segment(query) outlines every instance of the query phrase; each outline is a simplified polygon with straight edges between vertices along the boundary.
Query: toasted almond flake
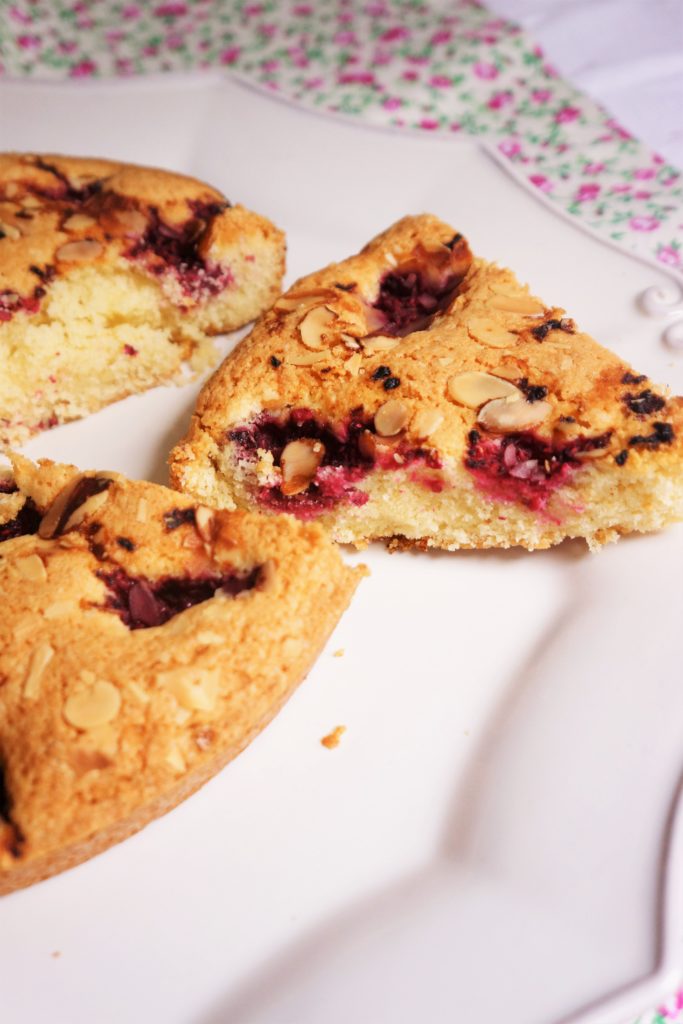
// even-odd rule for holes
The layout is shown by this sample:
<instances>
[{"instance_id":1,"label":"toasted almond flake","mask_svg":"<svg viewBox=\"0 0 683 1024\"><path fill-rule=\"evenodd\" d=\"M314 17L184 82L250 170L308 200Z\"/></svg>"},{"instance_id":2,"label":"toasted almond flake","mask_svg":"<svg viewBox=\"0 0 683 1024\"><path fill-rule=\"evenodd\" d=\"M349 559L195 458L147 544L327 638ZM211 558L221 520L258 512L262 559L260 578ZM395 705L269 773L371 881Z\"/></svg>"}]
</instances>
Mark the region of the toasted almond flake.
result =
<instances>
[{"instance_id":1,"label":"toasted almond flake","mask_svg":"<svg viewBox=\"0 0 683 1024\"><path fill-rule=\"evenodd\" d=\"M147 219L141 211L134 209L114 210L112 216L116 223L123 229L126 234L137 235L143 234L147 227Z\"/></svg>"},{"instance_id":2,"label":"toasted almond flake","mask_svg":"<svg viewBox=\"0 0 683 1024\"><path fill-rule=\"evenodd\" d=\"M344 367L345 371L354 377L358 376L359 371L362 363L362 357L360 353L354 353L350 358L346 360Z\"/></svg>"},{"instance_id":3,"label":"toasted almond flake","mask_svg":"<svg viewBox=\"0 0 683 1024\"><path fill-rule=\"evenodd\" d=\"M42 614L45 619L51 620L68 616L74 613L76 609L76 603L70 600L62 600L53 602L46 606L43 610Z\"/></svg>"},{"instance_id":4,"label":"toasted almond flake","mask_svg":"<svg viewBox=\"0 0 683 1024\"><path fill-rule=\"evenodd\" d=\"M211 542L213 534L213 527L214 513L212 509L199 505L195 511L195 524L197 532L202 539L208 543Z\"/></svg>"},{"instance_id":5,"label":"toasted almond flake","mask_svg":"<svg viewBox=\"0 0 683 1024\"><path fill-rule=\"evenodd\" d=\"M321 739L321 744L328 749L333 749L339 746L342 736L346 730L346 726L337 726L334 730Z\"/></svg>"},{"instance_id":6,"label":"toasted almond flake","mask_svg":"<svg viewBox=\"0 0 683 1024\"><path fill-rule=\"evenodd\" d=\"M398 267L398 262L393 252L388 250L385 255L386 261L392 268Z\"/></svg>"},{"instance_id":7,"label":"toasted almond flake","mask_svg":"<svg viewBox=\"0 0 683 1024\"><path fill-rule=\"evenodd\" d=\"M96 258L103 252L103 246L99 241L91 239L83 239L66 243L57 250L55 254L58 260L72 262L86 262Z\"/></svg>"},{"instance_id":8,"label":"toasted almond flake","mask_svg":"<svg viewBox=\"0 0 683 1024\"><path fill-rule=\"evenodd\" d=\"M515 399L523 397L521 392L515 385L508 381L490 374L479 371L469 371L457 375L449 379L447 386L447 396L454 401L469 408L478 408L493 399L509 397Z\"/></svg>"},{"instance_id":9,"label":"toasted almond flake","mask_svg":"<svg viewBox=\"0 0 683 1024\"><path fill-rule=\"evenodd\" d=\"M287 444L282 453L280 461L282 473L281 491L285 495L293 495L305 491L315 476L325 454L325 448L321 441L307 438L299 439Z\"/></svg>"},{"instance_id":10,"label":"toasted almond flake","mask_svg":"<svg viewBox=\"0 0 683 1024\"><path fill-rule=\"evenodd\" d=\"M519 398L512 396L505 398L498 398L488 402L479 412L478 421L481 425L492 431L503 432L522 430L538 425L544 421L553 409L549 402L541 401L529 404L521 394Z\"/></svg>"},{"instance_id":11,"label":"toasted almond flake","mask_svg":"<svg viewBox=\"0 0 683 1024\"><path fill-rule=\"evenodd\" d=\"M47 578L47 574L45 566L42 560L38 554L33 554L17 559L14 563L17 570L22 577L33 582L45 582Z\"/></svg>"},{"instance_id":12,"label":"toasted almond flake","mask_svg":"<svg viewBox=\"0 0 683 1024\"><path fill-rule=\"evenodd\" d=\"M139 684L132 680L128 680L126 684L126 689L139 701L144 704L149 703L150 697L149 695Z\"/></svg>"},{"instance_id":13,"label":"toasted almond flake","mask_svg":"<svg viewBox=\"0 0 683 1024\"><path fill-rule=\"evenodd\" d=\"M274 305L274 309L281 309L285 311L291 311L322 302L329 297L331 293L329 289L320 289L286 294L277 299Z\"/></svg>"},{"instance_id":14,"label":"toasted almond flake","mask_svg":"<svg viewBox=\"0 0 683 1024\"><path fill-rule=\"evenodd\" d=\"M0 232L7 238L11 240L18 240L21 236L21 231L16 227L5 222L0 221Z\"/></svg>"},{"instance_id":15,"label":"toasted almond flake","mask_svg":"<svg viewBox=\"0 0 683 1024\"><path fill-rule=\"evenodd\" d=\"M354 337L346 333L342 333L340 337L346 347L354 351L360 349L360 344L358 340Z\"/></svg>"},{"instance_id":16,"label":"toasted almond flake","mask_svg":"<svg viewBox=\"0 0 683 1024\"><path fill-rule=\"evenodd\" d=\"M42 206L42 200L37 196L30 194L28 194L21 199L21 204L24 208L29 209L36 209Z\"/></svg>"},{"instance_id":17,"label":"toasted almond flake","mask_svg":"<svg viewBox=\"0 0 683 1024\"><path fill-rule=\"evenodd\" d=\"M372 355L378 352L389 351L397 347L400 343L401 339L392 337L379 335L360 339L363 350L368 355Z\"/></svg>"},{"instance_id":18,"label":"toasted almond flake","mask_svg":"<svg viewBox=\"0 0 683 1024\"><path fill-rule=\"evenodd\" d=\"M500 348L510 347L518 342L518 336L492 321L482 318L472 318L467 324L467 329L471 337L477 341L489 347Z\"/></svg>"},{"instance_id":19,"label":"toasted almond flake","mask_svg":"<svg viewBox=\"0 0 683 1024\"><path fill-rule=\"evenodd\" d=\"M64 229L68 231L77 231L86 230L92 227L97 223L95 219L85 214L76 213L68 218L63 225Z\"/></svg>"},{"instance_id":20,"label":"toasted almond flake","mask_svg":"<svg viewBox=\"0 0 683 1024\"><path fill-rule=\"evenodd\" d=\"M54 655L54 650L50 644L46 642L40 642L34 651L31 658L28 672L24 683L23 692L23 696L27 699L32 700L38 697L40 688L40 684L44 671Z\"/></svg>"},{"instance_id":21,"label":"toasted almond flake","mask_svg":"<svg viewBox=\"0 0 683 1024\"><path fill-rule=\"evenodd\" d=\"M68 532L82 523L87 517L95 514L108 500L109 496L108 489L93 495L82 503L70 516L62 528L63 532Z\"/></svg>"},{"instance_id":22,"label":"toasted almond flake","mask_svg":"<svg viewBox=\"0 0 683 1024\"><path fill-rule=\"evenodd\" d=\"M413 418L411 425L411 431L418 439L426 439L436 432L443 422L445 416L438 409L432 408L425 408L418 411Z\"/></svg>"},{"instance_id":23,"label":"toasted almond flake","mask_svg":"<svg viewBox=\"0 0 683 1024\"><path fill-rule=\"evenodd\" d=\"M319 350L330 344L330 327L337 318L336 312L327 306L317 306L306 313L299 325L299 332L303 343L308 349Z\"/></svg>"},{"instance_id":24,"label":"toasted almond flake","mask_svg":"<svg viewBox=\"0 0 683 1024\"><path fill-rule=\"evenodd\" d=\"M186 763L183 755L179 747L174 743L169 749L166 755L165 760L168 765L177 772L181 773L185 771L186 767Z\"/></svg>"},{"instance_id":25,"label":"toasted almond flake","mask_svg":"<svg viewBox=\"0 0 683 1024\"><path fill-rule=\"evenodd\" d=\"M148 501L144 498L139 498L136 511L136 520L142 523L146 522L148 517Z\"/></svg>"},{"instance_id":26,"label":"toasted almond flake","mask_svg":"<svg viewBox=\"0 0 683 1024\"><path fill-rule=\"evenodd\" d=\"M184 667L172 669L158 674L157 683L172 694L181 707L189 711L196 711L209 713L214 710L216 703L218 690L217 673L206 669Z\"/></svg>"},{"instance_id":27,"label":"toasted almond flake","mask_svg":"<svg viewBox=\"0 0 683 1024\"><path fill-rule=\"evenodd\" d=\"M500 293L493 296L489 301L489 305L496 309L504 311L528 315L539 315L543 313L545 309L543 305L529 295L521 294L516 295L510 294Z\"/></svg>"},{"instance_id":28,"label":"toasted almond flake","mask_svg":"<svg viewBox=\"0 0 683 1024\"><path fill-rule=\"evenodd\" d=\"M285 361L288 365L303 367L311 365L331 358L331 353L328 349L323 351L309 352L288 356Z\"/></svg>"},{"instance_id":29,"label":"toasted almond flake","mask_svg":"<svg viewBox=\"0 0 683 1024\"><path fill-rule=\"evenodd\" d=\"M117 687L110 682L100 680L94 682L81 692L71 695L64 704L63 715L68 723L78 729L89 730L106 724L114 719L118 715L121 705L121 694Z\"/></svg>"},{"instance_id":30,"label":"toasted almond flake","mask_svg":"<svg viewBox=\"0 0 683 1024\"><path fill-rule=\"evenodd\" d=\"M410 415L410 411L403 402L397 399L390 399L378 408L374 417L374 423L377 433L383 437L393 437L403 430L407 423Z\"/></svg>"}]
</instances>

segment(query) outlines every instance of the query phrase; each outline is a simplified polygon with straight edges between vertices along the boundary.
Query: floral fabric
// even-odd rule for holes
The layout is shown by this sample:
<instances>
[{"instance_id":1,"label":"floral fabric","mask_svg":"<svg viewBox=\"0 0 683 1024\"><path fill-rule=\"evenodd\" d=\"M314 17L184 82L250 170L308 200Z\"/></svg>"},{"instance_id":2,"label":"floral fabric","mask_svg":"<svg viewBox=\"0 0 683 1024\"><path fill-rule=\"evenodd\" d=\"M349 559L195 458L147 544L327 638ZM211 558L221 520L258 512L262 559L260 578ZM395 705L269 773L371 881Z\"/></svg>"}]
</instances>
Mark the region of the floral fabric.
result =
<instances>
[{"instance_id":1,"label":"floral fabric","mask_svg":"<svg viewBox=\"0 0 683 1024\"><path fill-rule=\"evenodd\" d=\"M258 3L234 0L177 0L157 3L111 2L107 0L19 0L5 6L0 72L15 77L83 79L213 67L231 69L279 95L306 106L411 130L478 136L486 140L520 180L576 222L639 255L683 274L683 182L680 172L634 138L601 107L560 78L543 53L515 24L496 16L472 0L432 4L411 0L325 0Z\"/></svg>"}]
</instances>

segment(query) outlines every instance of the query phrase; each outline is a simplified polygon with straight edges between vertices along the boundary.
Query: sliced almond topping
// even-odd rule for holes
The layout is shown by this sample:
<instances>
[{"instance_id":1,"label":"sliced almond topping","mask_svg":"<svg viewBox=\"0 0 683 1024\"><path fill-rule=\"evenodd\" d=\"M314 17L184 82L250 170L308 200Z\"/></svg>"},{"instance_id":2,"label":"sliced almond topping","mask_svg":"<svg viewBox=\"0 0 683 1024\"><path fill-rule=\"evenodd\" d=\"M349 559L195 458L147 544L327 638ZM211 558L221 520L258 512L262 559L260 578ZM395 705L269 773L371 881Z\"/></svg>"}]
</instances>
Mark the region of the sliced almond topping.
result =
<instances>
[{"instance_id":1,"label":"sliced almond topping","mask_svg":"<svg viewBox=\"0 0 683 1024\"><path fill-rule=\"evenodd\" d=\"M315 302L319 302L330 296L329 290L319 290L317 291L308 291L284 295L277 299L273 308L285 311L292 311L303 307L312 305Z\"/></svg>"},{"instance_id":2,"label":"sliced almond topping","mask_svg":"<svg viewBox=\"0 0 683 1024\"><path fill-rule=\"evenodd\" d=\"M76 611L76 606L75 602L68 600L56 601L46 606L43 610L42 614L45 619L51 620L72 615Z\"/></svg>"},{"instance_id":3,"label":"sliced almond topping","mask_svg":"<svg viewBox=\"0 0 683 1024\"><path fill-rule=\"evenodd\" d=\"M121 696L118 688L109 682L100 680L95 682L86 689L69 697L64 705L63 715L67 722L76 728L84 730L96 728L111 721L118 715L121 705Z\"/></svg>"},{"instance_id":4,"label":"sliced almond topping","mask_svg":"<svg viewBox=\"0 0 683 1024\"><path fill-rule=\"evenodd\" d=\"M360 339L364 352L368 355L372 355L379 352L390 351L400 344L401 339L399 338L378 335Z\"/></svg>"},{"instance_id":5,"label":"sliced almond topping","mask_svg":"<svg viewBox=\"0 0 683 1024\"><path fill-rule=\"evenodd\" d=\"M17 559L14 564L17 570L22 577L33 582L44 582L47 578L47 572L44 563L38 554L33 554Z\"/></svg>"},{"instance_id":6,"label":"sliced almond topping","mask_svg":"<svg viewBox=\"0 0 683 1024\"><path fill-rule=\"evenodd\" d=\"M527 315L539 315L543 313L545 308L542 304L528 295L523 294L515 295L509 295L500 293L493 296L489 301L489 305L499 310Z\"/></svg>"},{"instance_id":7,"label":"sliced almond topping","mask_svg":"<svg viewBox=\"0 0 683 1024\"><path fill-rule=\"evenodd\" d=\"M529 404L521 394L519 398L499 398L489 402L481 409L478 415L478 422L487 429L499 432L504 432L522 430L538 425L544 421L552 410L552 405L544 400Z\"/></svg>"},{"instance_id":8,"label":"sliced almond topping","mask_svg":"<svg viewBox=\"0 0 683 1024\"><path fill-rule=\"evenodd\" d=\"M377 433L383 437L392 437L399 433L407 424L410 414L409 409L399 399L390 399L377 409L374 418L374 423Z\"/></svg>"},{"instance_id":9,"label":"sliced almond topping","mask_svg":"<svg viewBox=\"0 0 683 1024\"><path fill-rule=\"evenodd\" d=\"M99 241L91 239L84 239L67 243L59 248L55 254L58 259L63 261L78 262L84 262L92 260L98 257L103 250L103 246Z\"/></svg>"},{"instance_id":10,"label":"sliced almond topping","mask_svg":"<svg viewBox=\"0 0 683 1024\"><path fill-rule=\"evenodd\" d=\"M95 219L86 214L78 213L67 218L63 225L64 229L68 231L77 231L86 230L92 227L97 223Z\"/></svg>"},{"instance_id":11,"label":"sliced almond topping","mask_svg":"<svg viewBox=\"0 0 683 1024\"><path fill-rule=\"evenodd\" d=\"M345 347L354 351L360 350L360 345L358 339L346 333L341 333L340 338L344 343Z\"/></svg>"},{"instance_id":12,"label":"sliced almond topping","mask_svg":"<svg viewBox=\"0 0 683 1024\"><path fill-rule=\"evenodd\" d=\"M205 506L198 506L195 511L195 523L198 534L207 543L212 540L213 532L213 525L214 515L213 511Z\"/></svg>"},{"instance_id":13,"label":"sliced almond topping","mask_svg":"<svg viewBox=\"0 0 683 1024\"><path fill-rule=\"evenodd\" d=\"M157 682L173 695L182 708L188 711L212 712L215 708L218 690L216 673L205 669L192 669L188 667L172 669L157 676Z\"/></svg>"},{"instance_id":14,"label":"sliced almond topping","mask_svg":"<svg viewBox=\"0 0 683 1024\"><path fill-rule=\"evenodd\" d=\"M298 366L309 366L314 364L331 358L331 352L327 349L322 351L310 352L288 356L285 361L287 365Z\"/></svg>"},{"instance_id":15,"label":"sliced almond topping","mask_svg":"<svg viewBox=\"0 0 683 1024\"><path fill-rule=\"evenodd\" d=\"M308 349L318 350L329 345L330 337L329 327L337 318L337 314L327 306L318 306L308 312L299 324L299 330L302 342Z\"/></svg>"},{"instance_id":16,"label":"sliced almond topping","mask_svg":"<svg viewBox=\"0 0 683 1024\"><path fill-rule=\"evenodd\" d=\"M139 498L136 511L136 520L142 523L146 522L148 517L148 501L144 498Z\"/></svg>"},{"instance_id":17,"label":"sliced almond topping","mask_svg":"<svg viewBox=\"0 0 683 1024\"><path fill-rule=\"evenodd\" d=\"M487 373L475 371L460 374L449 379L447 386L447 394L453 401L471 408L478 408L490 400L512 396L524 397L518 388L508 381Z\"/></svg>"},{"instance_id":18,"label":"sliced almond topping","mask_svg":"<svg viewBox=\"0 0 683 1024\"><path fill-rule=\"evenodd\" d=\"M438 409L432 408L426 408L418 411L413 418L411 425L412 432L417 438L426 439L436 432L444 420L444 416Z\"/></svg>"},{"instance_id":19,"label":"sliced almond topping","mask_svg":"<svg viewBox=\"0 0 683 1024\"><path fill-rule=\"evenodd\" d=\"M517 343L519 339L517 335L507 330L502 326L483 318L473 318L468 322L467 327L470 336L486 346L497 348L505 348Z\"/></svg>"},{"instance_id":20,"label":"sliced almond topping","mask_svg":"<svg viewBox=\"0 0 683 1024\"><path fill-rule=\"evenodd\" d=\"M21 237L21 233L19 229L14 226L1 221L0 222L0 233L9 239L16 240Z\"/></svg>"},{"instance_id":21,"label":"sliced almond topping","mask_svg":"<svg viewBox=\"0 0 683 1024\"><path fill-rule=\"evenodd\" d=\"M285 495L292 495L303 492L313 480L325 454L325 448L321 441L306 438L290 442L283 450L280 461L282 472L281 492Z\"/></svg>"},{"instance_id":22,"label":"sliced almond topping","mask_svg":"<svg viewBox=\"0 0 683 1024\"><path fill-rule=\"evenodd\" d=\"M63 532L67 532L81 524L87 517L95 514L107 501L109 496L107 489L93 495L82 503L69 517L62 528Z\"/></svg>"},{"instance_id":23,"label":"sliced almond topping","mask_svg":"<svg viewBox=\"0 0 683 1024\"><path fill-rule=\"evenodd\" d=\"M347 359L344 365L344 369L352 376L357 377L362 363L362 355L358 352Z\"/></svg>"},{"instance_id":24,"label":"sliced almond topping","mask_svg":"<svg viewBox=\"0 0 683 1024\"><path fill-rule=\"evenodd\" d=\"M143 234L147 227L147 220L145 216L141 211L134 209L129 209L125 210L115 210L112 214L113 218L126 234L135 235Z\"/></svg>"},{"instance_id":25,"label":"sliced almond topping","mask_svg":"<svg viewBox=\"0 0 683 1024\"><path fill-rule=\"evenodd\" d=\"M99 498L101 493L106 491L117 475L104 472L96 474L76 474L59 492L47 510L38 528L38 535L43 539L51 539L76 526L83 518L102 504L101 500L93 506L89 504L93 497ZM74 518L83 505L89 506L82 516Z\"/></svg>"},{"instance_id":26,"label":"sliced almond topping","mask_svg":"<svg viewBox=\"0 0 683 1024\"><path fill-rule=\"evenodd\" d=\"M26 699L32 700L38 697L40 686L40 682L43 674L47 666L51 660L55 652L51 645L46 642L40 642L34 651L32 655L28 672L24 683L23 694Z\"/></svg>"},{"instance_id":27,"label":"sliced almond topping","mask_svg":"<svg viewBox=\"0 0 683 1024\"><path fill-rule=\"evenodd\" d=\"M24 208L31 209L36 209L42 206L42 200L37 196L30 194L26 194L21 200L21 204Z\"/></svg>"},{"instance_id":28,"label":"sliced almond topping","mask_svg":"<svg viewBox=\"0 0 683 1024\"><path fill-rule=\"evenodd\" d=\"M168 751L165 759L169 766L179 773L184 772L186 768L186 763L183 755L179 747L175 744L173 744Z\"/></svg>"}]
</instances>

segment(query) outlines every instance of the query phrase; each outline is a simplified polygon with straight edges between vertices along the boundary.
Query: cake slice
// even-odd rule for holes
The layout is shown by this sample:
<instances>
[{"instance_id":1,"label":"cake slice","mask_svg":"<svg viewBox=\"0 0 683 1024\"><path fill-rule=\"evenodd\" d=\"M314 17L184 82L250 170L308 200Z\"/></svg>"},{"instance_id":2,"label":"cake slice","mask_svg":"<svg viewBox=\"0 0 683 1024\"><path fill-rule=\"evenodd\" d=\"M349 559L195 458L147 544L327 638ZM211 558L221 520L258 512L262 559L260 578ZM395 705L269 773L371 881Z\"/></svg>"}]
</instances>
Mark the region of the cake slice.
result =
<instances>
[{"instance_id":1,"label":"cake slice","mask_svg":"<svg viewBox=\"0 0 683 1024\"><path fill-rule=\"evenodd\" d=\"M13 470L0 476L0 585L5 598L0 626L0 895L75 865L120 840L177 804L210 778L264 727L307 673L349 601L364 570L347 568L320 526L241 512L216 512L164 487L129 481L115 473L78 473L74 467L43 462L39 466L16 456Z\"/></svg>"},{"instance_id":2,"label":"cake slice","mask_svg":"<svg viewBox=\"0 0 683 1024\"><path fill-rule=\"evenodd\" d=\"M108 161L72 157L0 154L0 446L19 443L38 431L84 415L125 396L180 377L184 362L199 370L215 360L215 348L208 336L240 327L271 305L280 288L284 265L284 236L268 220L239 206L232 206L221 193L197 180L163 171Z\"/></svg>"},{"instance_id":3,"label":"cake slice","mask_svg":"<svg viewBox=\"0 0 683 1024\"><path fill-rule=\"evenodd\" d=\"M521 286L510 271L471 256L465 238L433 216L405 217L367 245L361 253L300 280L265 315L203 388L188 435L170 455L174 486L222 508L249 507L320 521L337 541L361 544L374 538L446 549L520 546L543 549L568 537L582 537L594 548L627 532L654 530L683 517L683 399L671 397L582 332L561 309L548 307Z\"/></svg>"}]
</instances>

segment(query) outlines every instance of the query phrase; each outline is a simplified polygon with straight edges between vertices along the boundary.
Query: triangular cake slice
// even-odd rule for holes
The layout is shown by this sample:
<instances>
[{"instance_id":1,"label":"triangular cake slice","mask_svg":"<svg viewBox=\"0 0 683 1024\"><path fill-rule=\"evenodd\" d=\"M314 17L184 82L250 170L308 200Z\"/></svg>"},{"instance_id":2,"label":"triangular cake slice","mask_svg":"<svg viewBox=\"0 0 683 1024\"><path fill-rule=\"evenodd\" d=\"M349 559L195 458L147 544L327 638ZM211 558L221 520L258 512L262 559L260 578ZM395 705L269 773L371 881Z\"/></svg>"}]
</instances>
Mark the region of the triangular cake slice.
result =
<instances>
[{"instance_id":1,"label":"triangular cake slice","mask_svg":"<svg viewBox=\"0 0 683 1024\"><path fill-rule=\"evenodd\" d=\"M215 348L208 336L242 326L270 306L280 289L284 265L284 236L266 218L229 203L219 191L197 180L168 172L102 160L46 155L0 154L0 446L17 444L38 431L84 415L122 397L180 377L185 360L198 370L215 360Z\"/></svg>"},{"instance_id":2,"label":"triangular cake slice","mask_svg":"<svg viewBox=\"0 0 683 1024\"><path fill-rule=\"evenodd\" d=\"M520 546L543 549L568 537L582 537L594 548L627 532L653 530L683 517L683 399L668 396L577 328L561 309L548 307L529 293L508 270L472 257L463 237L431 215L405 218L369 243L361 253L300 280L265 315L204 387L187 437L171 454L172 479L176 487L223 507L253 507L321 521L339 542L363 543L376 537L446 549Z\"/></svg>"},{"instance_id":3,"label":"triangular cake slice","mask_svg":"<svg viewBox=\"0 0 683 1024\"><path fill-rule=\"evenodd\" d=\"M25 886L78 863L129 835L188 796L241 750L263 728L305 676L348 603L364 570L347 568L325 532L317 525L241 512L215 512L169 489L104 472L79 474L74 467L15 458L13 471L0 477L0 583L4 597L0 634L0 894Z\"/></svg>"}]
</instances>

